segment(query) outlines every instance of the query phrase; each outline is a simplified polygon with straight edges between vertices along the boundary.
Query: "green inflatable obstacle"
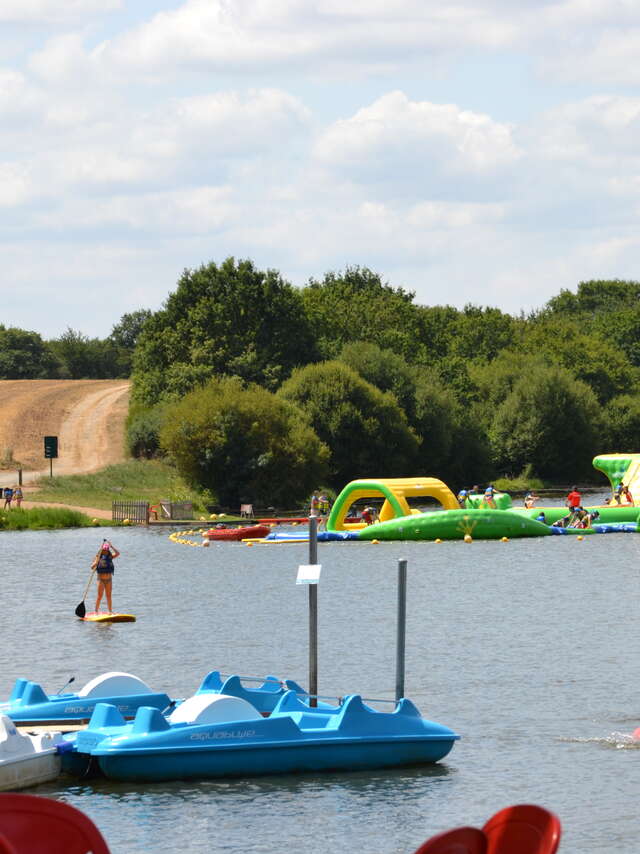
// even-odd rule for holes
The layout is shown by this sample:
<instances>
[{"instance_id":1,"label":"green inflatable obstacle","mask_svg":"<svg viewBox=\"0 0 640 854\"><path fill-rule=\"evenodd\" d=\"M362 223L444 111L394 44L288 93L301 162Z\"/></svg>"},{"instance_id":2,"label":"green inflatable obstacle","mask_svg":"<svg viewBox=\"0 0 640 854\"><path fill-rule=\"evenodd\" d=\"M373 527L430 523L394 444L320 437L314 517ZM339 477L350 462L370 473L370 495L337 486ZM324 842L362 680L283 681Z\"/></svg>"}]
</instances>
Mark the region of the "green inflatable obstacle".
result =
<instances>
[{"instance_id":1,"label":"green inflatable obstacle","mask_svg":"<svg viewBox=\"0 0 640 854\"><path fill-rule=\"evenodd\" d=\"M485 539L495 539L534 536L547 536L552 533L547 525L526 516L508 510L474 509L464 510L437 511L402 517L371 525L358 532L358 539L365 540L461 540L468 535L472 538Z\"/></svg>"}]
</instances>

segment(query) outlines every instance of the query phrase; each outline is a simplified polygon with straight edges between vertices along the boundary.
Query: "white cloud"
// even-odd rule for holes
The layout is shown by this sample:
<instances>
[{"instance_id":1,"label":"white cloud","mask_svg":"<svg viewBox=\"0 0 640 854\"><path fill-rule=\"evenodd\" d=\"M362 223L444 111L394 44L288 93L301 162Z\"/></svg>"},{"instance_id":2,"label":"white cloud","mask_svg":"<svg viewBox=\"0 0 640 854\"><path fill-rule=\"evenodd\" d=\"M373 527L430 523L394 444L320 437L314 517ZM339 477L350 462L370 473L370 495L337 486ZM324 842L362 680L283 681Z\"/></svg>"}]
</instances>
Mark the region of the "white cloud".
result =
<instances>
[{"instance_id":1,"label":"white cloud","mask_svg":"<svg viewBox=\"0 0 640 854\"><path fill-rule=\"evenodd\" d=\"M315 147L315 157L328 168L349 176L350 181L392 185L395 192L409 193L417 198L428 198L433 194L465 192L461 183L454 189L454 177L466 176L468 182L466 192L478 192L473 182L490 180L495 189L497 175L512 168L522 155L513 139L513 129L508 125L494 121L488 116L461 109L455 105L411 101L404 93L397 91L383 96L347 119L337 121L322 133Z\"/></svg>"},{"instance_id":2,"label":"white cloud","mask_svg":"<svg viewBox=\"0 0 640 854\"><path fill-rule=\"evenodd\" d=\"M0 7L0 23L61 23L75 20L89 14L109 12L122 8L124 0L62 0L8 0L2 0Z\"/></svg>"}]
</instances>

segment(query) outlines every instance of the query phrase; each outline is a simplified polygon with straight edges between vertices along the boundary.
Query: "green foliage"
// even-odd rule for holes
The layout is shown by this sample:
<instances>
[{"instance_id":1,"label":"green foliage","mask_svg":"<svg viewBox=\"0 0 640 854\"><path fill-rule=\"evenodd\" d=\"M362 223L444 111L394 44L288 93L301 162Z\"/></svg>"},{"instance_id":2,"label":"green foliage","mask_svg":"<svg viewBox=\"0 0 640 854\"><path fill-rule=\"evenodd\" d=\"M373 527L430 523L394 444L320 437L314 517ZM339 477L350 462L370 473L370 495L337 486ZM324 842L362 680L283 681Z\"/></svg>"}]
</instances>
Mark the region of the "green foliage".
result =
<instances>
[{"instance_id":1,"label":"green foliage","mask_svg":"<svg viewBox=\"0 0 640 854\"><path fill-rule=\"evenodd\" d=\"M273 271L260 272L247 260L237 262L229 257L219 267L214 263L184 272L176 289L165 302L164 308L146 320L139 337L134 359L133 399L145 405L153 405L162 399L174 399L211 378L222 374L235 375L273 389L296 366L314 359L314 341L307 322L300 293Z\"/></svg>"},{"instance_id":2,"label":"green foliage","mask_svg":"<svg viewBox=\"0 0 640 854\"><path fill-rule=\"evenodd\" d=\"M221 378L191 392L182 400L168 406L160 438L162 448L171 456L180 472L189 482L209 488L216 493L221 504L232 507L246 501L283 507L289 506L305 497L325 476L328 451L294 405L256 385L245 386L239 378Z\"/></svg>"},{"instance_id":3,"label":"green foliage","mask_svg":"<svg viewBox=\"0 0 640 854\"><path fill-rule=\"evenodd\" d=\"M640 377L638 370L630 363L621 349L607 341L595 332L587 333L578 318L556 316L541 319L530 324L523 338L522 346L525 351L535 355L543 354L546 361L560 365L571 371L575 377L588 384L602 403L623 392L631 385L635 384Z\"/></svg>"},{"instance_id":4,"label":"green foliage","mask_svg":"<svg viewBox=\"0 0 640 854\"><path fill-rule=\"evenodd\" d=\"M310 326L316 336L317 348L322 358L329 359L337 357L344 345L354 341L366 341L375 344L383 350L390 349L409 361L416 360L420 348L419 335L420 328L417 308L413 304L414 294L401 288L395 288L383 283L380 276L365 267L347 267L343 273L327 273L321 281L311 279L307 287L303 289L302 296Z\"/></svg>"},{"instance_id":5,"label":"green foliage","mask_svg":"<svg viewBox=\"0 0 640 854\"><path fill-rule=\"evenodd\" d=\"M494 479L493 485L499 492L525 492L529 490L537 490L545 488L545 482L532 474L533 470L533 466L529 463L520 474L511 478L500 478Z\"/></svg>"},{"instance_id":6,"label":"green foliage","mask_svg":"<svg viewBox=\"0 0 640 854\"><path fill-rule=\"evenodd\" d=\"M0 323L0 379L40 379L58 376L61 366L54 354L38 333L24 330L13 327L8 328Z\"/></svg>"},{"instance_id":7,"label":"green foliage","mask_svg":"<svg viewBox=\"0 0 640 854\"><path fill-rule=\"evenodd\" d=\"M152 314L149 309L142 309L129 313L125 313L117 324L113 326L108 342L115 349L114 378L127 378L131 375L133 356L136 345L145 324Z\"/></svg>"},{"instance_id":8,"label":"green foliage","mask_svg":"<svg viewBox=\"0 0 640 854\"><path fill-rule=\"evenodd\" d=\"M343 346L339 356L339 360L349 366L368 382L383 392L391 392L395 397L398 403L410 420L415 412L415 372L402 356L398 355L391 350L383 350L371 342L358 341Z\"/></svg>"},{"instance_id":9,"label":"green foliage","mask_svg":"<svg viewBox=\"0 0 640 854\"><path fill-rule=\"evenodd\" d=\"M164 417L165 406L160 404L154 407L145 408L140 406L131 407L127 421L126 432L126 439L129 452L132 457L150 459L158 455L160 451L159 437Z\"/></svg>"},{"instance_id":10,"label":"green foliage","mask_svg":"<svg viewBox=\"0 0 640 854\"><path fill-rule=\"evenodd\" d=\"M330 482L339 487L357 477L404 475L413 472L417 463L419 442L392 394L382 392L366 381L346 365L338 361L330 361L296 370L278 393L281 397L296 404L303 410L319 437L331 450L330 466L331 474Z\"/></svg>"},{"instance_id":11,"label":"green foliage","mask_svg":"<svg viewBox=\"0 0 640 854\"><path fill-rule=\"evenodd\" d=\"M103 340L96 338L90 339L78 331L69 328L58 338L50 341L49 346L61 365L60 373L62 377L73 379L107 379L122 376L119 360L119 352L114 343L108 339Z\"/></svg>"},{"instance_id":12,"label":"green foliage","mask_svg":"<svg viewBox=\"0 0 640 854\"><path fill-rule=\"evenodd\" d=\"M592 472L591 461L601 442L602 425L599 406L593 391L585 384L578 381L564 368L535 365L515 383L513 389L497 409L489 433L499 471L509 475L523 470L526 465L533 464L537 475L544 478L563 479L584 476Z\"/></svg>"},{"instance_id":13,"label":"green foliage","mask_svg":"<svg viewBox=\"0 0 640 854\"><path fill-rule=\"evenodd\" d=\"M0 512L0 530L34 530L88 527L94 524L85 514L66 508L44 508L14 509L8 511Z\"/></svg>"},{"instance_id":14,"label":"green foliage","mask_svg":"<svg viewBox=\"0 0 640 854\"><path fill-rule=\"evenodd\" d=\"M576 295L565 289L547 303L545 313L570 315L574 317L579 314L594 317L599 314L608 314L625 309L632 309L636 307L640 298L640 282L615 280L592 280L579 283Z\"/></svg>"},{"instance_id":15,"label":"green foliage","mask_svg":"<svg viewBox=\"0 0 640 854\"><path fill-rule=\"evenodd\" d=\"M605 430L607 452L614 453L638 453L640 446L640 395L627 395L619 396L609 401L605 410Z\"/></svg>"}]
</instances>

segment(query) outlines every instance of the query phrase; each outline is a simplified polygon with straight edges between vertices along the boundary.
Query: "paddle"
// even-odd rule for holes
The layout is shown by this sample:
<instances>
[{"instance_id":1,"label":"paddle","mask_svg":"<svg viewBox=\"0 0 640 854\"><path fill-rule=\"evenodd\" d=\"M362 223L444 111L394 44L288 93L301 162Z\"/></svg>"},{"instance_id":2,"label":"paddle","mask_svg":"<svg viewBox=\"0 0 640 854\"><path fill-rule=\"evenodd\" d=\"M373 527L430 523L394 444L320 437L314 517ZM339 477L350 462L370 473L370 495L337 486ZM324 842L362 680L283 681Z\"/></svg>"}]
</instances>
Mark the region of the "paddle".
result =
<instances>
[{"instance_id":1,"label":"paddle","mask_svg":"<svg viewBox=\"0 0 640 854\"><path fill-rule=\"evenodd\" d=\"M85 617L86 613L85 600L90 586L93 578L93 574L97 570L93 567L86 587L84 592L82 601L78 605L75 610L75 615L81 619ZM96 558L99 558L102 550L102 545L96 556Z\"/></svg>"}]
</instances>

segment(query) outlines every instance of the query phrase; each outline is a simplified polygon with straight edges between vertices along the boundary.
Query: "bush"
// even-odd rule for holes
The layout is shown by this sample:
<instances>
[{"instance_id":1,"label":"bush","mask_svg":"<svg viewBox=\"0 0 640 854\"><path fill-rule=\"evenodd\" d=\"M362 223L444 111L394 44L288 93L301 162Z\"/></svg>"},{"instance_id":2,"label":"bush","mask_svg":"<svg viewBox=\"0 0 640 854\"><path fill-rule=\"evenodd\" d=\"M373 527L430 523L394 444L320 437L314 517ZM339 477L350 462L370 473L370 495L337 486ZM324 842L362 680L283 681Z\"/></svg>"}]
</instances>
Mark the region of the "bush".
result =
<instances>
[{"instance_id":1,"label":"bush","mask_svg":"<svg viewBox=\"0 0 640 854\"><path fill-rule=\"evenodd\" d=\"M304 498L324 479L329 451L294 405L253 384L246 387L239 378L223 378L210 381L207 385L188 394L182 401L168 406L160 437L161 446L172 458L181 474L190 482L214 491L222 505L232 507L244 502L286 506Z\"/></svg>"},{"instance_id":2,"label":"bush","mask_svg":"<svg viewBox=\"0 0 640 854\"><path fill-rule=\"evenodd\" d=\"M403 476L415 470L418 454L419 440L408 424L405 415L392 394L382 392L366 381L342 362L331 361L298 369L278 392L281 397L296 404L303 410L319 437L331 450L331 484L341 487L352 479L371 476Z\"/></svg>"}]
</instances>

